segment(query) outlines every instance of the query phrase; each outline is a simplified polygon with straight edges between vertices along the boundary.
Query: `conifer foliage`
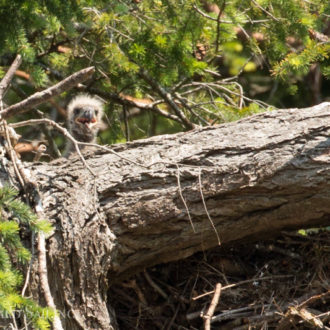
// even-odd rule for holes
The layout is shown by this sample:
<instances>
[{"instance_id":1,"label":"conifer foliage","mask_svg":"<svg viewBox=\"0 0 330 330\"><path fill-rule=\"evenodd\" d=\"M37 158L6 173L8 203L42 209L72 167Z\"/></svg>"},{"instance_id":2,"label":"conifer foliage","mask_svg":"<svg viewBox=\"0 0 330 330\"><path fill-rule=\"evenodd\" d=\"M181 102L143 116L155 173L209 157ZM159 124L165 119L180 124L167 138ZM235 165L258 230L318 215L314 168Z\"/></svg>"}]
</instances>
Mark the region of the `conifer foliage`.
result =
<instances>
[{"instance_id":1,"label":"conifer foliage","mask_svg":"<svg viewBox=\"0 0 330 330\"><path fill-rule=\"evenodd\" d=\"M22 54L24 59L22 68L28 75L28 80L19 84L27 95L41 86L48 86L82 68L92 65L96 67L94 78L87 86L87 91L104 97L111 105L107 112L112 125L102 136L104 144L119 141L125 137L122 121L122 107L124 103L118 96L142 99L155 105L146 109L145 103L140 107L143 111L139 119L125 123L131 127L131 139L190 128L194 125L210 125L239 118L246 115L279 106L307 106L313 103L310 95L314 86L305 82L305 78L314 64L322 74L317 78L324 79L329 77L330 67L329 57L330 5L328 1L318 0L233 0L201 1L147 0L138 1L126 0L104 1L43 1L5 0L1 2L0 19L1 34L0 43L0 65L6 67L17 53ZM11 94L12 102L20 98L16 93ZM168 94L173 102L165 98Z\"/></svg>"},{"instance_id":2,"label":"conifer foliage","mask_svg":"<svg viewBox=\"0 0 330 330\"><path fill-rule=\"evenodd\" d=\"M78 90L101 96L109 105L106 111L111 127L103 132L101 137L104 144L191 129L197 126L205 126L237 119L250 114L268 110L278 106L309 106L312 102L307 93L321 93L321 83L316 87L314 82L330 79L330 2L322 0L115 0L46 1L27 0L0 0L0 79L17 54L22 54L23 61L4 100L6 104L11 105L43 88L51 86L78 70L91 66L95 67L95 76ZM51 228L48 222L39 219L26 204L18 200L16 191L4 186L0 191L0 315L12 319L14 329L18 328L14 323L18 321L38 329L47 329L56 312L49 308L43 308L19 292L24 285L21 269L34 257L23 244L20 234L49 233ZM20 132L26 139L44 141L47 137L49 149L64 146L64 137L56 137L55 143L47 127L41 132L37 128ZM61 111L61 100L54 99L37 113L60 122L65 122L65 111ZM307 77L312 72L319 72L311 84L305 84ZM24 113L24 119L35 118L36 112ZM321 102L329 95L318 95ZM23 120L21 116L10 121ZM136 116L131 109L139 110ZM61 95L67 99L71 95Z\"/></svg>"},{"instance_id":3,"label":"conifer foliage","mask_svg":"<svg viewBox=\"0 0 330 330\"><path fill-rule=\"evenodd\" d=\"M51 226L47 221L38 219L28 206L16 198L18 192L11 188L6 186L0 189L0 209L1 213L0 220L0 316L2 320L8 319L9 323L13 321L13 329L18 328L16 318L26 326L31 325L36 329L48 329L51 321L54 315L54 311L49 308L42 308L32 300L23 296L19 291L23 285L23 276L19 269L23 265L27 265L31 258L31 251L24 246L20 237L20 230L24 228L25 232L30 231L34 233L41 231L47 233L51 233Z\"/></svg>"}]
</instances>

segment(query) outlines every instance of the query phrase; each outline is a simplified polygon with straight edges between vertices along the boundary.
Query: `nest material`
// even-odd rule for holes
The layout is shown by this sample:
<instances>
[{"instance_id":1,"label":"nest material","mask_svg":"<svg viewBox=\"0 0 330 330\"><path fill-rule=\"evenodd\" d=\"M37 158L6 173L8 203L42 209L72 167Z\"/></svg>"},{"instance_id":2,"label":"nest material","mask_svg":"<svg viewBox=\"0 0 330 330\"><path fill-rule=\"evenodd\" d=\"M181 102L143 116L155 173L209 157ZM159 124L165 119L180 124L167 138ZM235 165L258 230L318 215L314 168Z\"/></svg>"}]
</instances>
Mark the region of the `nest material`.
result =
<instances>
[{"instance_id":1,"label":"nest material","mask_svg":"<svg viewBox=\"0 0 330 330\"><path fill-rule=\"evenodd\" d=\"M116 297L116 301L111 300L115 308L120 329L264 329L288 330L293 329L330 329L330 230L324 230L313 234L303 235L296 233L286 233L275 240L228 248L220 248L197 254L187 259L151 268L120 285L114 286L109 293L110 297Z\"/></svg>"}]
</instances>

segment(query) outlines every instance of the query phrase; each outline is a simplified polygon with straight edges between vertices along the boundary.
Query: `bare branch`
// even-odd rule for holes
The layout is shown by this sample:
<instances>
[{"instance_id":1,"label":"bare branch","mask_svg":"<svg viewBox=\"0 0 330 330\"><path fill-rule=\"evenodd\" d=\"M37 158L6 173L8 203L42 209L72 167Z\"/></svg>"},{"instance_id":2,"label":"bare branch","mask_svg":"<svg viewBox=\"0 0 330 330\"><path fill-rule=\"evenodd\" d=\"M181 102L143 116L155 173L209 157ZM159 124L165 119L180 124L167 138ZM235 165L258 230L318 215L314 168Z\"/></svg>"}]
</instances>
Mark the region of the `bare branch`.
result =
<instances>
[{"instance_id":1,"label":"bare branch","mask_svg":"<svg viewBox=\"0 0 330 330\"><path fill-rule=\"evenodd\" d=\"M48 144L47 152L49 153L51 157L61 157L61 154L47 126L44 125L40 127L43 134L44 134ZM26 93L15 83L12 83L11 89L20 97L24 99L28 97ZM57 103L52 99L48 100L57 110L57 111L63 115L67 114L66 113L65 109L59 107ZM39 109L35 108L36 109L33 109L35 114L40 118L45 118L45 114L41 111Z\"/></svg>"},{"instance_id":2,"label":"bare branch","mask_svg":"<svg viewBox=\"0 0 330 330\"><path fill-rule=\"evenodd\" d=\"M192 109L192 108L188 103L188 99L183 98L179 93L175 92L174 94L175 96L182 105L191 112L191 114L195 116L198 120L207 126L209 126L209 124L206 119L205 119Z\"/></svg>"},{"instance_id":3,"label":"bare branch","mask_svg":"<svg viewBox=\"0 0 330 330\"><path fill-rule=\"evenodd\" d=\"M56 308L50 289L48 279L47 269L46 250L45 237L44 235L41 231L38 236L38 269L40 280L41 288L42 288L47 305L55 310L56 310ZM55 330L63 330L63 329L59 316L56 314L53 321L53 326Z\"/></svg>"},{"instance_id":4,"label":"bare branch","mask_svg":"<svg viewBox=\"0 0 330 330\"><path fill-rule=\"evenodd\" d=\"M210 330L211 328L211 319L214 313L216 307L219 301L221 290L221 283L217 283L216 286L213 298L212 299L211 303L207 312L203 317L204 319L204 329L206 330Z\"/></svg>"},{"instance_id":5,"label":"bare branch","mask_svg":"<svg viewBox=\"0 0 330 330\"><path fill-rule=\"evenodd\" d=\"M180 180L180 169L178 165L176 165L177 169L177 181L179 194L184 205L190 222L191 224L192 229L195 234L196 232L196 231L190 214L189 209L182 193L182 190Z\"/></svg>"},{"instance_id":6,"label":"bare branch","mask_svg":"<svg viewBox=\"0 0 330 330\"><path fill-rule=\"evenodd\" d=\"M218 19L211 16L202 11L202 10L195 5L193 5L194 10L204 17L210 20L217 22ZM269 22L270 20L268 19L252 20L248 19L250 20L244 20L240 22L245 23L250 23L252 24ZM221 20L221 23L226 24L234 24L235 22L228 20Z\"/></svg>"},{"instance_id":7,"label":"bare branch","mask_svg":"<svg viewBox=\"0 0 330 330\"><path fill-rule=\"evenodd\" d=\"M3 97L5 93L5 92L9 85L11 80L12 80L13 76L20 65L21 65L22 61L21 55L17 55L15 59L3 78L0 83L0 99L1 101Z\"/></svg>"},{"instance_id":8,"label":"bare branch","mask_svg":"<svg viewBox=\"0 0 330 330\"><path fill-rule=\"evenodd\" d=\"M122 105L126 105L132 107L136 107L143 110L150 110L162 116L175 121L181 124L183 124L182 120L177 116L167 112L157 107L157 104L162 103L164 102L162 101L156 101L149 104L142 104L141 102L137 102L133 100L129 100L128 98L123 97L120 95L112 93L105 93L105 98L113 100L113 101ZM100 94L98 93L96 92L96 94ZM93 91L93 89L90 90Z\"/></svg>"},{"instance_id":9,"label":"bare branch","mask_svg":"<svg viewBox=\"0 0 330 330\"><path fill-rule=\"evenodd\" d=\"M274 20L278 22L281 21L273 15L271 13L261 6L254 0L252 0L253 4L263 12Z\"/></svg>"},{"instance_id":10,"label":"bare branch","mask_svg":"<svg viewBox=\"0 0 330 330\"><path fill-rule=\"evenodd\" d=\"M202 86L207 89L211 90L215 93L220 96L221 94L216 91L215 89L220 89L224 91L230 95L230 94L238 96L240 99L240 105L242 101L242 99L251 102L255 103L264 108L266 108L270 107L270 105L262 101L249 98L243 95L242 96L240 85L239 85L235 82L215 81L217 82L209 83L197 82L193 82L189 84L184 85L183 87ZM232 84L236 85L240 89L240 93L238 93L227 88L221 85L224 84ZM226 97L226 93L221 96Z\"/></svg>"},{"instance_id":11,"label":"bare branch","mask_svg":"<svg viewBox=\"0 0 330 330\"><path fill-rule=\"evenodd\" d=\"M201 169L202 168L199 168L199 173L198 177L199 183L199 188L205 212L206 212L208 219L209 220L214 231L216 235L219 247L221 244L221 242L219 234L217 230L211 217L207 208L202 189Z\"/></svg>"},{"instance_id":12,"label":"bare branch","mask_svg":"<svg viewBox=\"0 0 330 330\"><path fill-rule=\"evenodd\" d=\"M123 156L120 155L109 147L96 144L97 143L87 143L78 141L72 137L68 130L55 122L51 120L46 118L40 119L33 119L16 123L10 124L10 127L15 128L20 127L37 125L42 124L50 125L59 131L74 144L76 151L86 168L90 171L93 176L95 175L91 168L87 164L85 159L81 153L79 147L79 145L85 146L94 147L107 151L117 156L122 159L139 166L146 168L146 166L140 164Z\"/></svg>"},{"instance_id":13,"label":"bare branch","mask_svg":"<svg viewBox=\"0 0 330 330\"><path fill-rule=\"evenodd\" d=\"M140 72L141 77L152 87L156 90L165 101L175 112L187 129L192 129L198 126L189 121L179 107L173 100L170 94L164 90L162 86L159 85L156 81L152 79L146 71L146 70L141 69Z\"/></svg>"},{"instance_id":14,"label":"bare branch","mask_svg":"<svg viewBox=\"0 0 330 330\"><path fill-rule=\"evenodd\" d=\"M51 87L41 92L37 92L26 99L9 107L4 110L0 111L0 115L5 118L16 115L20 113L23 113L40 104L61 93L70 89L91 77L95 70L95 67L90 67L83 69L66 78L62 81Z\"/></svg>"},{"instance_id":15,"label":"bare branch","mask_svg":"<svg viewBox=\"0 0 330 330\"><path fill-rule=\"evenodd\" d=\"M163 99L148 104L136 101L130 98L125 97L121 94L105 92L95 88L88 88L88 91L92 93L100 96L106 100L114 102L121 105L130 107L134 107L138 108L142 110L149 110L155 112L155 113L164 117L175 121L183 125L184 125L182 121L179 117L164 110L163 110L157 106L160 103L164 103ZM85 91L87 88L83 85L77 87Z\"/></svg>"},{"instance_id":16,"label":"bare branch","mask_svg":"<svg viewBox=\"0 0 330 330\"><path fill-rule=\"evenodd\" d=\"M74 144L75 147L77 152L83 163L90 172L91 174L95 176L95 175L91 168L89 167L81 153L78 144L80 143L79 142L75 140L67 130L60 125L55 122L51 120L46 118L41 118L43 119L33 119L9 125L14 128L32 125L41 124L47 124L55 128L59 131Z\"/></svg>"},{"instance_id":17,"label":"bare branch","mask_svg":"<svg viewBox=\"0 0 330 330\"><path fill-rule=\"evenodd\" d=\"M219 50L220 40L219 42L220 34L220 29L221 19L222 13L223 13L226 6L226 1L223 1L223 2L217 17L217 27L216 44L215 51L217 54Z\"/></svg>"}]
</instances>

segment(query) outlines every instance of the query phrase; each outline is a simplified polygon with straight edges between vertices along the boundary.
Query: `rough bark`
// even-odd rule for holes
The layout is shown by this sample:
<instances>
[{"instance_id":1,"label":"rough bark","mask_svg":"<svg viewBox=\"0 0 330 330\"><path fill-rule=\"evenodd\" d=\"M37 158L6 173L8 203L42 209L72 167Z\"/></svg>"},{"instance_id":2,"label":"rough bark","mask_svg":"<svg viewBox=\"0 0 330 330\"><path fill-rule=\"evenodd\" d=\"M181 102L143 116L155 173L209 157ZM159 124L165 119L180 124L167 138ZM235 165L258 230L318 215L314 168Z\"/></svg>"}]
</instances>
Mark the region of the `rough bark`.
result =
<instances>
[{"instance_id":1,"label":"rough bark","mask_svg":"<svg viewBox=\"0 0 330 330\"><path fill-rule=\"evenodd\" d=\"M110 329L116 323L109 307L112 297L107 302L107 290L110 285L148 266L187 257L197 251L218 246L217 231L222 244L233 244L239 240L250 240L275 235L283 229L329 224L330 212L330 103L325 103L312 108L283 110L264 113L232 123L212 127L202 128L174 135L160 136L112 147L119 154L134 161L134 164L111 153L100 150L86 155L86 161L95 173L95 178L84 166L79 158L59 159L51 163L26 164L39 186L45 212L56 228L54 235L48 239L48 261L49 279L57 307L63 315L63 324L66 329ZM194 232L189 217L193 224Z\"/></svg>"}]
</instances>

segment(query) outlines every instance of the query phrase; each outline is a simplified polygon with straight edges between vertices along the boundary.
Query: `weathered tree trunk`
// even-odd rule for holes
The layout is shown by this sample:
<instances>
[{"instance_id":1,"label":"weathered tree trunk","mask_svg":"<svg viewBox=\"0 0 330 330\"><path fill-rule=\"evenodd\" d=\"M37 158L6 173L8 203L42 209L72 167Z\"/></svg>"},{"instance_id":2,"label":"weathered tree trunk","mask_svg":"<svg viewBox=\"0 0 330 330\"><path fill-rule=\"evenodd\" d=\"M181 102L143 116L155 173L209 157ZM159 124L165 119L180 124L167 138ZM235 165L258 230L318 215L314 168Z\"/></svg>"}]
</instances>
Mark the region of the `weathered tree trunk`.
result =
<instances>
[{"instance_id":1,"label":"weathered tree trunk","mask_svg":"<svg viewBox=\"0 0 330 330\"><path fill-rule=\"evenodd\" d=\"M112 153L102 151L86 156L86 160L96 176L92 175L78 157L57 160L51 163L26 164L39 186L45 213L56 227L56 232L48 241L48 263L49 279L57 307L63 315L63 324L66 329L109 329L116 324L113 316L108 313L112 297L107 302L107 289L111 284L135 273L145 267L186 257L198 251L218 246L218 237L222 244L233 244L239 240L251 240L275 235L282 229L329 224L330 213L330 102L311 108L274 111L261 114L233 123L198 129L185 133L155 137L112 147L123 159Z\"/></svg>"}]
</instances>

